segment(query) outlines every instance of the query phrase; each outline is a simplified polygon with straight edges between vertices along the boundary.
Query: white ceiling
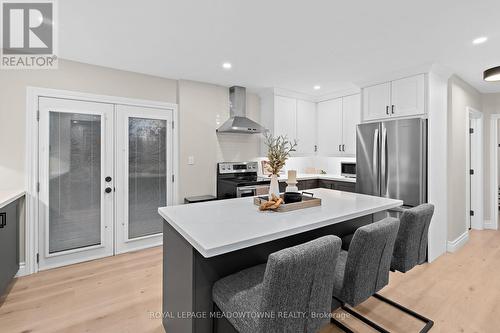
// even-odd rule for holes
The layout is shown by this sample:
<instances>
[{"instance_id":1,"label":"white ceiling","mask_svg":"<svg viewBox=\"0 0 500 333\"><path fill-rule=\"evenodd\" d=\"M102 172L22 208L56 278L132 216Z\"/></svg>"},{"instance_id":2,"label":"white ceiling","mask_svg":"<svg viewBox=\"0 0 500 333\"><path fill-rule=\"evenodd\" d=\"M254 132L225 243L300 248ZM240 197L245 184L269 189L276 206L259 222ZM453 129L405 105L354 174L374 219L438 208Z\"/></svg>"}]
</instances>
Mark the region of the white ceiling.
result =
<instances>
[{"instance_id":1,"label":"white ceiling","mask_svg":"<svg viewBox=\"0 0 500 333\"><path fill-rule=\"evenodd\" d=\"M412 1L390 0L367 1L313 0L176 0L65 0L59 1L60 37L60 57L88 63L175 79L188 79L227 85L237 84L255 88L266 87L278 87L314 95L352 88L354 83L371 81L386 73L426 64L435 63L448 67L482 92L500 92L500 83L487 83L482 80L483 69L500 65L500 0L426 0ZM489 37L489 42L476 46L472 45L472 39L484 35ZM232 70L223 70L220 65L227 60L233 64ZM317 83L323 88L317 92L312 89Z\"/></svg>"}]
</instances>

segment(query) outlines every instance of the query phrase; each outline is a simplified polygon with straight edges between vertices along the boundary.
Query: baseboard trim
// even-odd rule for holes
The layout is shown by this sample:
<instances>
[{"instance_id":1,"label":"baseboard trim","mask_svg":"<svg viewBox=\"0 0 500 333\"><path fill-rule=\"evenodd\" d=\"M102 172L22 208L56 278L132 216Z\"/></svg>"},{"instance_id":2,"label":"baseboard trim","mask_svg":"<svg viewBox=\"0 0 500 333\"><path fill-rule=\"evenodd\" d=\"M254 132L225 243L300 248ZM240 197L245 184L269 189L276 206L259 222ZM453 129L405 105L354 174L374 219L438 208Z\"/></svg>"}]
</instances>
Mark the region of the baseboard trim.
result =
<instances>
[{"instance_id":1,"label":"baseboard trim","mask_svg":"<svg viewBox=\"0 0 500 333\"><path fill-rule=\"evenodd\" d=\"M19 262L19 269L15 277L19 277L23 276L28 275L28 273L26 267L25 262L21 262L20 264Z\"/></svg>"},{"instance_id":2,"label":"baseboard trim","mask_svg":"<svg viewBox=\"0 0 500 333\"><path fill-rule=\"evenodd\" d=\"M457 251L466 244L469 238L469 235L468 230L461 235L459 237L452 241L448 241L447 244L447 251L452 253Z\"/></svg>"},{"instance_id":3,"label":"baseboard trim","mask_svg":"<svg viewBox=\"0 0 500 333\"><path fill-rule=\"evenodd\" d=\"M494 224L493 224L491 220L485 220L484 223L484 229L494 230L498 230L497 229Z\"/></svg>"}]
</instances>

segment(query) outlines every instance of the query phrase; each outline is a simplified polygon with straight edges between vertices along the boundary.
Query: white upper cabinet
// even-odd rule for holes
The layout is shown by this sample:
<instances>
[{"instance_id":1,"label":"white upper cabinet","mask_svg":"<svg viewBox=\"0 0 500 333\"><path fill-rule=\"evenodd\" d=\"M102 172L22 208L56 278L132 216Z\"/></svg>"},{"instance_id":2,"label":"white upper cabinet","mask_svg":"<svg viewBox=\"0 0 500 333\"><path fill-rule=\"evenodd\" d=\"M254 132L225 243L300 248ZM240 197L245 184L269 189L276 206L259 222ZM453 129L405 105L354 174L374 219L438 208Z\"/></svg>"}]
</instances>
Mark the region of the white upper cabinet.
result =
<instances>
[{"instance_id":1,"label":"white upper cabinet","mask_svg":"<svg viewBox=\"0 0 500 333\"><path fill-rule=\"evenodd\" d=\"M421 74L373 86L367 87L362 90L363 98L363 121L386 119L392 117L402 117L422 115L426 113L425 106L425 74Z\"/></svg>"},{"instance_id":2,"label":"white upper cabinet","mask_svg":"<svg viewBox=\"0 0 500 333\"><path fill-rule=\"evenodd\" d=\"M361 105L360 94L343 97L342 99L343 105L343 122L343 131L342 129L343 137L343 152L347 155L356 155L356 130L357 126L360 122L361 114Z\"/></svg>"},{"instance_id":3,"label":"white upper cabinet","mask_svg":"<svg viewBox=\"0 0 500 333\"><path fill-rule=\"evenodd\" d=\"M280 96L275 96L274 115L274 136L282 135L286 136L292 140L297 138L296 126L297 122L297 99Z\"/></svg>"},{"instance_id":4,"label":"white upper cabinet","mask_svg":"<svg viewBox=\"0 0 500 333\"><path fill-rule=\"evenodd\" d=\"M389 107L391 104L391 87L390 83L386 83L368 87L363 89L363 106L364 120L370 120L381 119L389 116Z\"/></svg>"},{"instance_id":5,"label":"white upper cabinet","mask_svg":"<svg viewBox=\"0 0 500 333\"><path fill-rule=\"evenodd\" d=\"M394 81L391 82L391 88L392 94L391 115L396 116L407 116L425 114L425 81L424 74Z\"/></svg>"},{"instance_id":6,"label":"white upper cabinet","mask_svg":"<svg viewBox=\"0 0 500 333\"><path fill-rule=\"evenodd\" d=\"M318 127L317 125L318 139L318 153L321 155L342 155L342 133L343 129L342 120L342 98L338 98L336 99L317 103L317 119Z\"/></svg>"},{"instance_id":7,"label":"white upper cabinet","mask_svg":"<svg viewBox=\"0 0 500 333\"><path fill-rule=\"evenodd\" d=\"M297 122L296 131L297 135L296 136L298 143L295 154L300 155L306 155L315 153L316 140L316 104L313 102L301 100L297 100L297 114L296 118Z\"/></svg>"}]
</instances>

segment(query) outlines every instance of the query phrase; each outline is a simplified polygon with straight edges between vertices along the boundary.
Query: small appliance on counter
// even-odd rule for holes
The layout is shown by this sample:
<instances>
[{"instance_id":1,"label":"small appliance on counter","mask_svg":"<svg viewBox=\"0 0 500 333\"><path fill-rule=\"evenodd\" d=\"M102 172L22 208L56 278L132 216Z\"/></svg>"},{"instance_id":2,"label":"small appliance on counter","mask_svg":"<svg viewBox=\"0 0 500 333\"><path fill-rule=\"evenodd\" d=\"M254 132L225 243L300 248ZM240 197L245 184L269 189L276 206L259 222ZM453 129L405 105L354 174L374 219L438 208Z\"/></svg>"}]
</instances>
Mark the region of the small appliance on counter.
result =
<instances>
[{"instance_id":1,"label":"small appliance on counter","mask_svg":"<svg viewBox=\"0 0 500 333\"><path fill-rule=\"evenodd\" d=\"M269 191L270 179L258 177L258 162L224 162L217 165L217 199L228 199L232 198L254 196L267 194Z\"/></svg>"},{"instance_id":2,"label":"small appliance on counter","mask_svg":"<svg viewBox=\"0 0 500 333\"><path fill-rule=\"evenodd\" d=\"M341 162L341 176L343 176L349 178L356 178L356 163L354 162Z\"/></svg>"}]
</instances>

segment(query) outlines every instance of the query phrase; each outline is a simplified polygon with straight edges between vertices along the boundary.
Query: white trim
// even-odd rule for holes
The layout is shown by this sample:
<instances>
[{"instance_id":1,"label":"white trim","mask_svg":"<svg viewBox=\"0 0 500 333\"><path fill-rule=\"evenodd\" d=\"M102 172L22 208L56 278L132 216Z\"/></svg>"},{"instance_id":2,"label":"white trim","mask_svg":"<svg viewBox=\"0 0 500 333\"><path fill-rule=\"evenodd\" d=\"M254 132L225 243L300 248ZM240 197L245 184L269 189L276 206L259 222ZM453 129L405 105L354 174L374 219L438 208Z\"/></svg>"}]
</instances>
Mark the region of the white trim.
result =
<instances>
[{"instance_id":1,"label":"white trim","mask_svg":"<svg viewBox=\"0 0 500 333\"><path fill-rule=\"evenodd\" d=\"M19 277L23 276L28 275L27 268L25 262L20 262L19 265L19 269L15 276L15 277Z\"/></svg>"},{"instance_id":2,"label":"white trim","mask_svg":"<svg viewBox=\"0 0 500 333\"><path fill-rule=\"evenodd\" d=\"M38 265L36 262L36 254L38 250L38 195L37 191L38 173L38 128L37 119L38 103L39 97L47 97L115 104L138 106L153 108L170 109L173 111L174 128L173 133L174 142L173 155L174 159L173 164L173 170L175 177L175 181L173 185L173 201L179 203L179 188L178 184L179 164L179 156L178 105L171 103L113 96L78 92L66 90L62 90L34 87L28 86L26 96L26 143L25 168L26 212L25 239L25 262L23 267L24 275L32 274L38 272Z\"/></svg>"},{"instance_id":3,"label":"white trim","mask_svg":"<svg viewBox=\"0 0 500 333\"><path fill-rule=\"evenodd\" d=\"M489 229L498 230L498 216L499 212L498 207L499 203L498 196L499 181L498 176L498 168L500 167L498 164L498 144L500 144L498 137L499 128L498 127L498 122L500 119L500 114L493 114L489 117L491 118L490 123L490 182L491 186L490 191L490 198L491 202L490 213L490 218L489 223L485 223L484 228Z\"/></svg>"},{"instance_id":4,"label":"white trim","mask_svg":"<svg viewBox=\"0 0 500 333\"><path fill-rule=\"evenodd\" d=\"M466 180L466 205L465 214L466 220L465 230L468 230L469 226L469 221L471 221L470 227L473 229L480 230L484 229L484 202L483 198L484 194L483 167L483 113L471 107L466 107L466 119L467 131L469 131L469 121L473 122L474 133L471 138L473 144L477 149L473 150L474 156L470 156L470 145L469 140L466 140L466 149L465 153L466 159L466 166L465 170ZM472 178L475 183L471 185L470 169L474 168L474 174ZM470 210L473 208L475 214L472 219L470 215ZM473 168L470 164L471 158L474 162ZM468 137L471 134L467 133Z\"/></svg>"},{"instance_id":5,"label":"white trim","mask_svg":"<svg viewBox=\"0 0 500 333\"><path fill-rule=\"evenodd\" d=\"M447 251L453 253L457 251L461 248L468 242L469 238L469 232L467 231L460 235L459 237L452 241L448 241L447 244Z\"/></svg>"},{"instance_id":6,"label":"white trim","mask_svg":"<svg viewBox=\"0 0 500 333\"><path fill-rule=\"evenodd\" d=\"M431 72L427 74L428 86L427 90L428 98L426 102L428 113L428 144L427 163L428 167L427 184L427 188L428 202L434 204L435 208L433 220L429 228L428 259L430 263L446 252L447 247L448 229L447 220L448 222L447 177L448 170L447 153L447 136L442 134L447 132L448 88L448 76L440 74L439 72Z\"/></svg>"},{"instance_id":7,"label":"white trim","mask_svg":"<svg viewBox=\"0 0 500 333\"><path fill-rule=\"evenodd\" d=\"M497 230L496 226L495 226L491 220L491 219L489 220L485 220L484 223L484 229L489 230Z\"/></svg>"}]
</instances>

